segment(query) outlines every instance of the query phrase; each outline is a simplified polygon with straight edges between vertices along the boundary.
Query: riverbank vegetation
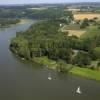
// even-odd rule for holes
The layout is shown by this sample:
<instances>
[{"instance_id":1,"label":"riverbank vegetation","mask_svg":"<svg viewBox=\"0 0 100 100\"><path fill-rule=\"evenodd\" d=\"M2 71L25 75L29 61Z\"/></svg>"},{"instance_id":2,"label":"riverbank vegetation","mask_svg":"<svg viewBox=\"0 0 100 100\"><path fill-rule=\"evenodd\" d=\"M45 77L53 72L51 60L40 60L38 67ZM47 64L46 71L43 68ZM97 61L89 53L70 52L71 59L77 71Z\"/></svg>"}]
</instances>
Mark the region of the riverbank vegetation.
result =
<instances>
[{"instance_id":1,"label":"riverbank vegetation","mask_svg":"<svg viewBox=\"0 0 100 100\"><path fill-rule=\"evenodd\" d=\"M0 27L6 27L10 25L19 23L21 21L18 19L14 19L4 18L0 18Z\"/></svg>"}]
</instances>

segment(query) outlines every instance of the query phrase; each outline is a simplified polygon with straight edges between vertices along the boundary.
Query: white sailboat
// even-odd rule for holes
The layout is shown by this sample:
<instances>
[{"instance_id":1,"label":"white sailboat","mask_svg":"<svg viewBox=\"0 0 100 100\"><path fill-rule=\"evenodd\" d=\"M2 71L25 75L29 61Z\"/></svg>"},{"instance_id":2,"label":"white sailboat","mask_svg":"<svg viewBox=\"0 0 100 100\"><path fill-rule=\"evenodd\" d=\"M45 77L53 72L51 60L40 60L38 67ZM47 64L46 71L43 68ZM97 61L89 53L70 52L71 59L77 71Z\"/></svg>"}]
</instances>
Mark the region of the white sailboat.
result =
<instances>
[{"instance_id":1,"label":"white sailboat","mask_svg":"<svg viewBox=\"0 0 100 100\"><path fill-rule=\"evenodd\" d=\"M80 90L80 86L79 86L76 91L76 93L81 94L82 94L82 91Z\"/></svg>"}]
</instances>

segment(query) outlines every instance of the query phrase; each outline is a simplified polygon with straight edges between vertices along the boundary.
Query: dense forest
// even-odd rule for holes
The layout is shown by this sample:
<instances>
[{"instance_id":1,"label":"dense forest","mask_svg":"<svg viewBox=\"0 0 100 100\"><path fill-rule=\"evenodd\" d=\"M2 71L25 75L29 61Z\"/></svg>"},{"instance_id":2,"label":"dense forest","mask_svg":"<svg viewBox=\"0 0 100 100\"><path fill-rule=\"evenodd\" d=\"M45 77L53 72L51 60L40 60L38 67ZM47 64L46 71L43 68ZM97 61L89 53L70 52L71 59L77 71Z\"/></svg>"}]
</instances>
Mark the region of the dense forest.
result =
<instances>
[{"instance_id":1,"label":"dense forest","mask_svg":"<svg viewBox=\"0 0 100 100\"><path fill-rule=\"evenodd\" d=\"M10 47L12 51L18 55L23 58L27 58L25 59L30 60L34 59L34 57L39 57L46 56L50 59L57 61L61 60L69 64L77 65L81 67L87 67L93 69L95 69L94 66L91 65L92 60L96 60L100 59L100 34L97 33L100 31L100 28L98 27L96 27L97 34L96 32L94 37L94 34L93 37L88 37L80 39L75 36L68 36L68 33L62 32L59 30L61 27L60 22L61 24L60 20L44 20L46 21L42 21L38 22L30 27L27 31L23 32L19 32L15 35L17 36L11 40L11 44ZM100 65L100 61L98 61L98 64L96 68L97 70L99 65Z\"/></svg>"}]
</instances>

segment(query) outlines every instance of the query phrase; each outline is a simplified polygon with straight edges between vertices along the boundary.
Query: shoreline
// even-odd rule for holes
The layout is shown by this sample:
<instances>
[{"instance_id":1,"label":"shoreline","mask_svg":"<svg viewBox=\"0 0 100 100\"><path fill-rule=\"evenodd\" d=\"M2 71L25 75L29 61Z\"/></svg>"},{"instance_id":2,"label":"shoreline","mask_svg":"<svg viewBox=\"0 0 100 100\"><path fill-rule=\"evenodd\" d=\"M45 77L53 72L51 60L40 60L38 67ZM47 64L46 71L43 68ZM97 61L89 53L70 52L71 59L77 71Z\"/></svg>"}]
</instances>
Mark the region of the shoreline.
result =
<instances>
[{"instance_id":1,"label":"shoreline","mask_svg":"<svg viewBox=\"0 0 100 100\"><path fill-rule=\"evenodd\" d=\"M81 67L69 64L66 64L65 62L64 67L65 67L64 70L66 71L62 71L58 69L59 63L59 61L57 62L53 60L49 59L46 57L34 57L36 58L32 59L32 62L34 62L38 64L46 66L48 69L57 70L55 71L61 72L67 74L69 73L70 74L77 76L82 77L86 79L97 81L100 81L100 71L90 69L86 68L81 68ZM23 58L20 59L23 60ZM25 58L24 60L26 60Z\"/></svg>"},{"instance_id":2,"label":"shoreline","mask_svg":"<svg viewBox=\"0 0 100 100\"><path fill-rule=\"evenodd\" d=\"M67 73L72 74L77 76L86 78L87 79L98 81L100 81L100 71L88 69L89 68L81 68L81 67L69 64L65 64L65 66L70 68L70 70L68 70ZM55 70L57 70L57 68L56 68L58 64L59 63L55 63L54 67L51 67L52 65L47 68L49 68ZM39 63L38 59L37 61L34 61L40 64L42 63ZM65 74L66 72L67 71L64 72ZM44 60L45 60L45 59L44 58ZM46 63L45 62L45 64L46 64ZM67 69L66 68L66 70L67 70Z\"/></svg>"}]
</instances>

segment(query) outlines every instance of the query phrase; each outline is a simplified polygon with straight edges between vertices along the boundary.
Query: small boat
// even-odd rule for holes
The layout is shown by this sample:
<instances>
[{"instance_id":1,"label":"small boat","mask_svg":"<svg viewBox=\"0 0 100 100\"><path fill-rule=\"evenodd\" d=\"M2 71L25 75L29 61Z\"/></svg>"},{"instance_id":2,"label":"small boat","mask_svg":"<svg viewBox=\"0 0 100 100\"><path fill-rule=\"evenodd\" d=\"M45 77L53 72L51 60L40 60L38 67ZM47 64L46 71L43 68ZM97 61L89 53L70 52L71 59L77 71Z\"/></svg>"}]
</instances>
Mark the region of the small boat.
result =
<instances>
[{"instance_id":1,"label":"small boat","mask_svg":"<svg viewBox=\"0 0 100 100\"><path fill-rule=\"evenodd\" d=\"M52 80L52 78L49 72L48 79L48 80Z\"/></svg>"},{"instance_id":2,"label":"small boat","mask_svg":"<svg viewBox=\"0 0 100 100\"><path fill-rule=\"evenodd\" d=\"M82 91L80 90L80 86L79 86L76 91L76 93L81 94L82 94Z\"/></svg>"},{"instance_id":3,"label":"small boat","mask_svg":"<svg viewBox=\"0 0 100 100\"><path fill-rule=\"evenodd\" d=\"M52 80L52 78L50 77L48 77L48 80Z\"/></svg>"}]
</instances>

